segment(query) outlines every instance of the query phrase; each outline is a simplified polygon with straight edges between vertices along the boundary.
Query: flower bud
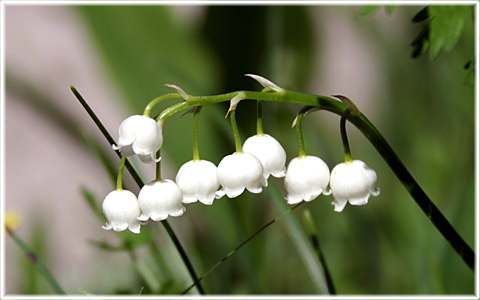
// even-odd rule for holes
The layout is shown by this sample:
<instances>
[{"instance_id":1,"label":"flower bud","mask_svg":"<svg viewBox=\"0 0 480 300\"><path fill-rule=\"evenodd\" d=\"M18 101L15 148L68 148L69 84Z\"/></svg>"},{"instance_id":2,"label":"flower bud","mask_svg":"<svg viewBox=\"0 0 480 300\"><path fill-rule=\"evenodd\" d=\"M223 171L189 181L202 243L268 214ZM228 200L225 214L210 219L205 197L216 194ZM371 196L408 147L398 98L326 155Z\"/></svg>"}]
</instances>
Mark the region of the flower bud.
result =
<instances>
[{"instance_id":1,"label":"flower bud","mask_svg":"<svg viewBox=\"0 0 480 300\"><path fill-rule=\"evenodd\" d=\"M352 161L339 164L332 170L330 181L330 186L335 200L331 204L335 206L335 211L340 212L343 210L348 201L351 205L366 205L370 196L378 196L380 193L380 189L376 188L377 178L376 172L368 166L363 161L357 160Z\"/></svg>"},{"instance_id":2,"label":"flower bud","mask_svg":"<svg viewBox=\"0 0 480 300\"><path fill-rule=\"evenodd\" d=\"M327 189L330 174L329 173L329 169L325 162L318 157L314 156L304 156L295 158L289 163L284 183L288 194L285 199L288 201L288 204L295 204L300 202L303 200L308 202L313 200L323 192L324 195L328 195L331 193Z\"/></svg>"},{"instance_id":3,"label":"flower bud","mask_svg":"<svg viewBox=\"0 0 480 300\"><path fill-rule=\"evenodd\" d=\"M137 154L142 162L146 163L150 163L154 161L158 162L160 159L155 157L157 151L161 148L163 141L162 131L158 123L153 119L149 117L141 115L133 115L124 120L120 125L119 132L118 146L111 146L116 150L120 150L122 155L128 157Z\"/></svg>"},{"instance_id":4,"label":"flower bud","mask_svg":"<svg viewBox=\"0 0 480 300\"><path fill-rule=\"evenodd\" d=\"M183 164L176 176L176 182L183 194L183 203L192 203L198 200L204 204L209 205L213 203L215 197L215 193L219 187L219 184L217 178L217 167L212 162L204 160L195 161L193 160Z\"/></svg>"},{"instance_id":5,"label":"flower bud","mask_svg":"<svg viewBox=\"0 0 480 300\"><path fill-rule=\"evenodd\" d=\"M131 232L140 233L140 223L137 218L141 213L137 199L137 197L131 192L127 190L116 190L109 193L104 200L102 204L102 208L107 220L106 225L101 227L106 230L123 231L128 228Z\"/></svg>"},{"instance_id":6,"label":"flower bud","mask_svg":"<svg viewBox=\"0 0 480 300\"><path fill-rule=\"evenodd\" d=\"M175 217L182 216L186 209L182 204L182 193L179 187L171 180L161 180L153 181L143 186L139 193L138 202L142 213L137 219L141 221L147 221L149 218L155 221L165 220L169 215Z\"/></svg>"},{"instance_id":7,"label":"flower bud","mask_svg":"<svg viewBox=\"0 0 480 300\"><path fill-rule=\"evenodd\" d=\"M263 174L264 170L261 162L254 155L247 153L240 153L236 152L223 158L219 164L217 170L217 179L223 188L216 193L216 198L222 198L225 194L230 198L238 197L246 189L253 193L262 193L262 187L268 186Z\"/></svg>"},{"instance_id":8,"label":"flower bud","mask_svg":"<svg viewBox=\"0 0 480 300\"><path fill-rule=\"evenodd\" d=\"M274 138L267 134L263 134L261 135L256 135L248 138L245 142L242 149L244 152L252 154L258 158L262 164L264 169L264 176L266 180L271 175L278 178L286 176L286 170L285 166L286 158L286 152L278 141Z\"/></svg>"}]
</instances>

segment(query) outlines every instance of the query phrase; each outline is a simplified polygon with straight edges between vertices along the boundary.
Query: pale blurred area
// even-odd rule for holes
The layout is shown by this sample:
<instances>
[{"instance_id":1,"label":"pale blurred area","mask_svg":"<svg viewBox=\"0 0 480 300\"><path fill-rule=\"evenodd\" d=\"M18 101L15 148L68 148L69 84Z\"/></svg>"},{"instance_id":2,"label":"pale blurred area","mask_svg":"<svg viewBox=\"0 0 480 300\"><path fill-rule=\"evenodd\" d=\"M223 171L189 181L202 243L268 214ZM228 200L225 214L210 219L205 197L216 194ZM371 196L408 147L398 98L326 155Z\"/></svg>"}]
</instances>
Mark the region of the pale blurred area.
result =
<instances>
[{"instance_id":1,"label":"pale blurred area","mask_svg":"<svg viewBox=\"0 0 480 300\"><path fill-rule=\"evenodd\" d=\"M75 85L116 140L119 123L132 112L105 65L81 15L72 6L49 6L7 5L5 12L5 51L7 84L5 99L5 209L19 211L22 220L15 232L29 244L34 240L35 229L42 230L44 250L40 258L69 294L80 294L82 290L109 293L122 284L128 285L134 276L128 254L102 251L88 243L90 239L115 241L113 233L102 230L101 224L82 197L81 187L86 187L100 200L114 188L112 181L86 145L75 140L72 130L103 143L104 151L109 151L109 146L70 90L70 85ZM313 16L316 53L313 62L313 71L303 92L325 95L340 94L351 96L364 113L376 124L385 105L380 99L388 98L391 92L387 81L384 46L371 41L372 37L358 30L357 7L339 7L326 10L316 6L309 11ZM7 235L5 239L6 253L6 294L23 294L25 278L21 266L25 264L24 255ZM402 10L390 17L380 11L368 20L380 28L376 34L394 35L397 43L407 47L411 40ZM172 16L188 31L200 26L205 14L205 7L177 6L172 11ZM181 240L188 245L191 238L187 227L195 225L185 217L182 222L175 220ZM337 117L325 115L324 125L333 131L338 129ZM167 177L173 178L178 167L165 162ZM52 119L59 111L65 120L63 129ZM352 134L351 141L364 140L362 136ZM272 80L284 85L282 74ZM47 287L39 290L45 294L52 292ZM182 264L174 258L172 263L178 264L184 273ZM335 140L337 149L342 149L339 140ZM243 73L238 73L239 81L244 80ZM378 159L374 164L377 169L381 164ZM112 150L111 160L117 159ZM146 175L154 172L147 168Z\"/></svg>"},{"instance_id":2,"label":"pale blurred area","mask_svg":"<svg viewBox=\"0 0 480 300\"><path fill-rule=\"evenodd\" d=\"M23 220L17 231L18 235L31 240L33 226L40 226L44 228L45 240L43 246L49 256L41 258L69 293L80 293L80 286L88 290L89 285L94 285L106 268L111 272L125 275L118 277L128 279L127 266L116 263L119 258L89 246L87 239L104 234L97 219L82 199L80 187L85 186L101 198L113 188L101 165L91 159L92 153L50 119L44 110L50 110L51 106L60 111L66 119L76 123L79 130L89 135L100 136L93 123L70 90L70 85L74 85L87 99L92 108L101 118L106 127L114 134L119 121L128 114L117 99L121 98L112 85L81 21L70 7L44 6L6 6L6 73L8 77L5 101L6 151L5 208L19 210ZM20 257L25 256L12 241L6 238L6 285L8 294L20 293L20 286L26 277L19 268ZM109 277L102 275L102 280L108 287ZM45 103L35 103L37 97L45 99Z\"/></svg>"}]
</instances>

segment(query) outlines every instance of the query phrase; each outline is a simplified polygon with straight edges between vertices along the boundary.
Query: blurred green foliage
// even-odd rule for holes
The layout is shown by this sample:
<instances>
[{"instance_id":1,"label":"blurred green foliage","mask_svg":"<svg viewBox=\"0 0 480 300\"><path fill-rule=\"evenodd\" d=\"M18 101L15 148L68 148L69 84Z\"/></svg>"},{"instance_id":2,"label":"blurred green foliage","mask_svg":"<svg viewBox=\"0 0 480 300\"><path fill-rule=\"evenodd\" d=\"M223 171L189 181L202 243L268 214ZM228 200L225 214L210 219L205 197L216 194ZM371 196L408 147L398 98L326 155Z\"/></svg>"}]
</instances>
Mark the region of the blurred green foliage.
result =
<instances>
[{"instance_id":1,"label":"blurred green foliage","mask_svg":"<svg viewBox=\"0 0 480 300\"><path fill-rule=\"evenodd\" d=\"M387 35L379 28L374 16L375 7L227 6L196 7L202 12L200 22L193 26L177 14L182 7L158 6L119 6L81 6L76 9L87 25L117 87L122 93L132 114L139 114L152 98L171 91L162 84L172 83L195 95L223 93L243 89L261 90L257 83L242 75L246 73L259 74L286 88L303 92L313 80L311 76L327 39L315 33L322 25L314 20L332 12L349 20L364 43L375 45L383 52L376 57L386 77L387 98L371 101L380 112L371 119L430 197L469 244L474 246L474 88L464 84L465 63L474 56L474 31L469 7L429 7L426 19L432 17L428 24L428 33L413 43L413 52L424 53L429 49L434 62L421 56L418 60L410 60L408 44L419 31L409 23L421 8L398 6L394 14L405 26L406 38ZM303 210L308 208L316 225L316 231L338 294L473 294L475 276L432 225L371 146L353 127L347 125L354 159L362 159L377 171L382 194L363 207L348 206L341 214L333 212L329 198L324 196L304 205L267 229L227 260L202 282L211 294L318 294L319 288L313 274L321 268L304 264L315 251L308 242L308 232L300 226ZM235 199L219 199L211 206L189 204L185 215L171 221L200 275L266 223L289 208L281 197L283 181L271 178L269 187L260 196L246 193ZM168 237L160 226L150 223L139 236L128 233L119 233L119 244L112 245L104 241L93 242L102 252L124 247L133 262L137 279L128 286L118 286L116 290L103 290L101 285L87 289L90 294L121 293L181 293L191 282ZM224 119L228 104L205 107L200 117L200 156L218 164L222 157L235 151L229 121ZM339 130L335 129L339 120L321 112L309 114L304 123L307 153L322 157L331 168L343 159ZM191 157L192 117L170 117L165 124L163 155L164 168L176 170ZM290 125L299 107L265 102L264 129L284 145L290 160L297 155L296 135ZM239 105L237 115L243 139L255 133L255 103L246 101ZM102 201L84 189L89 205L99 206ZM26 292L36 293L34 282ZM395 9L389 7L385 9L390 16ZM359 13L370 18L355 19Z\"/></svg>"},{"instance_id":2,"label":"blurred green foliage","mask_svg":"<svg viewBox=\"0 0 480 300\"><path fill-rule=\"evenodd\" d=\"M467 22L473 22L474 18L473 11L474 7L465 5L461 6L446 6L430 5L423 9L413 17L412 22L420 22L427 21L425 27L412 43L413 49L412 57L416 57L429 51L429 56L433 59L437 57L442 50L446 52L451 51L456 44L462 33Z\"/></svg>"}]
</instances>

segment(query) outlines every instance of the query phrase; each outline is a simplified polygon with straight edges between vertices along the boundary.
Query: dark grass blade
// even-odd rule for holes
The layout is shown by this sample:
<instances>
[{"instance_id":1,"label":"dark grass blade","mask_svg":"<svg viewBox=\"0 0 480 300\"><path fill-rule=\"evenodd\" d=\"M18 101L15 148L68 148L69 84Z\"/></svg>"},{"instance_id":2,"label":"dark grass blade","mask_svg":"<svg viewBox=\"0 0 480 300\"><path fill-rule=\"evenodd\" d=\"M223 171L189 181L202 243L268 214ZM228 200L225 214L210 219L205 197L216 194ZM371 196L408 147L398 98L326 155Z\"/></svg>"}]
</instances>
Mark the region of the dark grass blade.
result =
<instances>
[{"instance_id":1,"label":"dark grass blade","mask_svg":"<svg viewBox=\"0 0 480 300\"><path fill-rule=\"evenodd\" d=\"M314 225L313 217L308 209L304 211L304 218L308 233L313 247L324 270L326 280L328 288L330 294L336 294L336 290L334 285L333 280L329 271L327 265L325 258L321 249L315 224Z\"/></svg>"},{"instance_id":2,"label":"dark grass blade","mask_svg":"<svg viewBox=\"0 0 480 300\"><path fill-rule=\"evenodd\" d=\"M195 286L199 284L201 280L202 280L224 262L231 256L264 230L277 221L295 209L303 203L303 201L284 212L274 219L265 224L254 233L242 242L214 265L195 281L188 287L184 290L182 294L186 294L189 291Z\"/></svg>"},{"instance_id":3,"label":"dark grass blade","mask_svg":"<svg viewBox=\"0 0 480 300\"><path fill-rule=\"evenodd\" d=\"M45 279L55 291L58 295L59 294L65 295L66 293L46 267L43 265L35 253L24 243L22 239L15 234L8 226L4 226L7 232L14 241L21 249L37 270Z\"/></svg>"}]
</instances>

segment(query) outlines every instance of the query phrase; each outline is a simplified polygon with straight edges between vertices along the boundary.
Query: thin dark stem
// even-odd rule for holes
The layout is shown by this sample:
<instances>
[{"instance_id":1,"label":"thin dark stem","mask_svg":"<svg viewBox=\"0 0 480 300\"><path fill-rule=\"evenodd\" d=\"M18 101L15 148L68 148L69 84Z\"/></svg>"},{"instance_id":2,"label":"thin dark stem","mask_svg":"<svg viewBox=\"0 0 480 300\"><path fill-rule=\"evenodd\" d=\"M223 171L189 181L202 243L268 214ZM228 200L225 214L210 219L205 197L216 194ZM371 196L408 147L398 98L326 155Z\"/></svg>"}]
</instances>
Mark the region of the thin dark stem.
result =
<instances>
[{"instance_id":1,"label":"thin dark stem","mask_svg":"<svg viewBox=\"0 0 480 300\"><path fill-rule=\"evenodd\" d=\"M317 235L311 233L310 238L313 246L316 252L320 262L324 269L325 275L326 280L329 292L332 294L336 294L336 290L330 273L328 269L327 264L320 246L319 239L318 241Z\"/></svg>"},{"instance_id":2,"label":"thin dark stem","mask_svg":"<svg viewBox=\"0 0 480 300\"><path fill-rule=\"evenodd\" d=\"M196 282L200 280L197 275L191 263L189 258L184 249L181 243L178 239L175 233L169 223L165 221L162 222L162 223L170 236L183 260L186 265L193 280ZM198 284L197 287L200 294L204 295L205 293L203 288L202 285Z\"/></svg>"},{"instance_id":3,"label":"thin dark stem","mask_svg":"<svg viewBox=\"0 0 480 300\"><path fill-rule=\"evenodd\" d=\"M176 248L188 270L193 280L196 281L198 280L197 276L192 264L181 243L173 230L167 220L161 222L164 227L172 240ZM85 109L89 115L103 134L107 140L111 145L116 145L116 143L107 130L100 121L96 115L87 103L75 88L71 86L72 91ZM139 187L143 187L144 183L134 168L127 159L126 164L127 169L130 173ZM204 294L203 288L200 284L197 286L199 293ZM119 152L116 153L120 156Z\"/></svg>"},{"instance_id":4,"label":"thin dark stem","mask_svg":"<svg viewBox=\"0 0 480 300\"><path fill-rule=\"evenodd\" d=\"M116 141L112 137L103 125L91 108L76 89L75 87L71 86L71 89L74 94L88 114L97 126L109 143L111 145L116 145ZM137 184L142 183L143 187L143 181L133 167L133 166L128 159L126 159L125 166L132 176ZM115 151L118 157L121 158L121 154L119 151Z\"/></svg>"},{"instance_id":5,"label":"thin dark stem","mask_svg":"<svg viewBox=\"0 0 480 300\"><path fill-rule=\"evenodd\" d=\"M201 280L202 280L215 269L246 244L256 236L271 225L304 203L303 201L287 210L275 218L264 225L255 232L226 255L208 270L188 287L181 294L185 294L189 291L195 286L199 284Z\"/></svg>"},{"instance_id":6,"label":"thin dark stem","mask_svg":"<svg viewBox=\"0 0 480 300\"><path fill-rule=\"evenodd\" d=\"M348 120L358 128L369 140L383 158L399 179L415 201L437 229L452 246L470 268L474 271L475 254L472 249L463 239L425 193L406 168L393 150L380 133L375 127L362 113L349 114ZM160 117L165 119L177 112L187 108L191 106L204 105L221 102L228 101L240 93L244 93L244 99L248 99L279 102L285 102L317 107L320 110L326 110L341 116L347 109L347 105L341 102L328 97L301 93L289 91L285 91L281 93L266 93L246 91L238 91L225 94L210 96L193 97L190 101L174 105L163 111ZM340 99L345 100L346 97L337 95Z\"/></svg>"},{"instance_id":7,"label":"thin dark stem","mask_svg":"<svg viewBox=\"0 0 480 300\"><path fill-rule=\"evenodd\" d=\"M357 115L349 114L347 119L360 130L375 148L392 170L422 210L432 223L460 256L470 269L474 271L475 267L475 254L473 250L457 232L446 218L426 194L407 169L392 148L378 130L362 113ZM318 107L319 110L326 110L341 116L346 111L347 106L337 101L330 102L326 97L317 96L317 104L313 105L311 100L301 100L306 104Z\"/></svg>"}]
</instances>

